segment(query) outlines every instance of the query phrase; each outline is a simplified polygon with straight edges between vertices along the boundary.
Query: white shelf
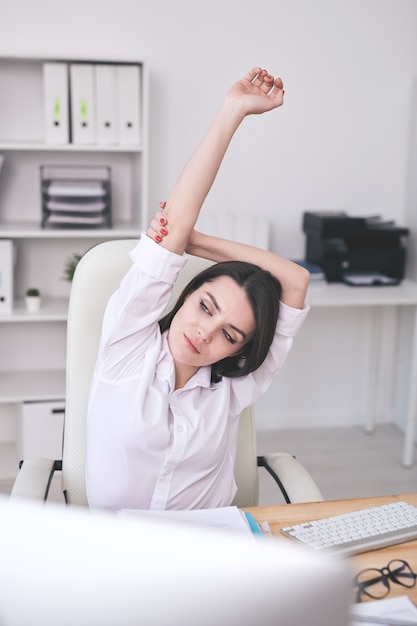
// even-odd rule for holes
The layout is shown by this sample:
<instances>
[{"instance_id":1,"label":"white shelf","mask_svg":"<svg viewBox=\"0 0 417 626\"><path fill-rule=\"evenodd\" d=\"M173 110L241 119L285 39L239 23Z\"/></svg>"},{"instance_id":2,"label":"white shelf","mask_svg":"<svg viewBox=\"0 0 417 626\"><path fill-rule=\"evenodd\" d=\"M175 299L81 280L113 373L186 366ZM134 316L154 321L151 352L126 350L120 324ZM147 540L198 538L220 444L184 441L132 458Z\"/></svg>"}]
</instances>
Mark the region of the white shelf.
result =
<instances>
[{"instance_id":1,"label":"white shelf","mask_svg":"<svg viewBox=\"0 0 417 626\"><path fill-rule=\"evenodd\" d=\"M417 282L409 280L403 280L399 285L385 286L351 286L341 283L329 283L317 280L310 283L306 300L312 307L346 307L369 306L382 306L399 305L404 306L408 305L412 306L417 304Z\"/></svg>"},{"instance_id":2,"label":"white shelf","mask_svg":"<svg viewBox=\"0 0 417 626\"><path fill-rule=\"evenodd\" d=\"M39 222L4 222L0 224L0 238L28 239L97 239L101 240L127 238L135 238L140 236L141 230L136 224L128 223L119 223L115 222L112 228L108 229L88 228L81 228L77 229L65 228L45 229L40 226Z\"/></svg>"},{"instance_id":3,"label":"white shelf","mask_svg":"<svg viewBox=\"0 0 417 626\"><path fill-rule=\"evenodd\" d=\"M36 142L4 142L0 141L0 151L22 151L51 152L101 152L139 153L143 151L143 145L116 145L76 144L71 143L67 144L48 144Z\"/></svg>"},{"instance_id":4,"label":"white shelf","mask_svg":"<svg viewBox=\"0 0 417 626\"><path fill-rule=\"evenodd\" d=\"M63 400L65 397L65 370L20 370L18 371L2 371L0 374L0 404L4 404L19 403L25 401L40 401Z\"/></svg>"},{"instance_id":5,"label":"white shelf","mask_svg":"<svg viewBox=\"0 0 417 626\"><path fill-rule=\"evenodd\" d=\"M69 302L67 298L42 298L42 303L39 312L35 313L31 313L26 310L25 303L23 300L19 300L15 301L12 313L8 314L0 314L0 323L12 323L21 322L25 323L32 322L52 322L61 321L65 322L67 320L68 304Z\"/></svg>"}]
</instances>

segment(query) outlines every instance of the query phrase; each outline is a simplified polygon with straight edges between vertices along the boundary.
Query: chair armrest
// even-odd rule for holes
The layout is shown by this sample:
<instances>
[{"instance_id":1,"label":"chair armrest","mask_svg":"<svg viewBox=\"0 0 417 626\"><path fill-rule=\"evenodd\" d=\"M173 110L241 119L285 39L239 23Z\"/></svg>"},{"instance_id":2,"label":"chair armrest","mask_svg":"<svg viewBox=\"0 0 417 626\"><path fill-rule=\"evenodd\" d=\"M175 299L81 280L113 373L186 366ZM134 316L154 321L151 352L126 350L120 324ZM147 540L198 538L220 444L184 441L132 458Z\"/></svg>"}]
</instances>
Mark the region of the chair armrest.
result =
<instances>
[{"instance_id":1,"label":"chair armrest","mask_svg":"<svg viewBox=\"0 0 417 626\"><path fill-rule=\"evenodd\" d=\"M287 453L268 453L258 458L258 466L264 467L271 475L275 480L280 488L287 503L313 502L325 500L324 499L317 485L305 467L293 456Z\"/></svg>"},{"instance_id":2,"label":"chair armrest","mask_svg":"<svg viewBox=\"0 0 417 626\"><path fill-rule=\"evenodd\" d=\"M42 458L35 458L33 459L27 459L21 462L19 471L11 491L10 499L14 499L23 498L41 501L47 500L50 485L55 471L61 471L63 462L50 459Z\"/></svg>"}]
</instances>

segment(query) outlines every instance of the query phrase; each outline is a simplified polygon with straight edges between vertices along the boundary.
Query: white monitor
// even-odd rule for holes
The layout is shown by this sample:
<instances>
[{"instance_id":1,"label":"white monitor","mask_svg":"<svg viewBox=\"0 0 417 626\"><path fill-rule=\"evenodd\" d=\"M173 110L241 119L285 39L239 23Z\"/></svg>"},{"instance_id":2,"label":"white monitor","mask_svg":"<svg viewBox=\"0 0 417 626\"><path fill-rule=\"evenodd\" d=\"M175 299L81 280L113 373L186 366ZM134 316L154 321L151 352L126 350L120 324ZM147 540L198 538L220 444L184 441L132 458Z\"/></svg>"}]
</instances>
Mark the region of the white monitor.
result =
<instances>
[{"instance_id":1,"label":"white monitor","mask_svg":"<svg viewBox=\"0 0 417 626\"><path fill-rule=\"evenodd\" d=\"M124 519L56 505L41 506L23 502L16 504L0 499L0 626L191 626L347 626L351 573L345 561L315 554L284 539L256 541L250 536L163 526L148 521Z\"/></svg>"}]
</instances>

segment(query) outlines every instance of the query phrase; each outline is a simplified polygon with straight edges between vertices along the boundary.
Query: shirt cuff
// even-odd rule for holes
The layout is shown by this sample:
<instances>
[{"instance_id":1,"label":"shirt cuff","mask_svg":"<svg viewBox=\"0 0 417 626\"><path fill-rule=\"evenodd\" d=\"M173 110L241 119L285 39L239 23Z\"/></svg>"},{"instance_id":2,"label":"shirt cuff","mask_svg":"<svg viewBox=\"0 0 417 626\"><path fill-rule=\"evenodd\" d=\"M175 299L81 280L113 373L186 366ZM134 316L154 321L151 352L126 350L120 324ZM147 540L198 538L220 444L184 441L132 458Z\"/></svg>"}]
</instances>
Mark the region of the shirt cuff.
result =
<instances>
[{"instance_id":1,"label":"shirt cuff","mask_svg":"<svg viewBox=\"0 0 417 626\"><path fill-rule=\"evenodd\" d=\"M294 308L284 304L285 303L280 302L280 308L278 322L278 332L283 335L290 337L294 337L298 332L303 324L310 310L310 306L306 304L304 305L303 309Z\"/></svg>"},{"instance_id":2,"label":"shirt cuff","mask_svg":"<svg viewBox=\"0 0 417 626\"><path fill-rule=\"evenodd\" d=\"M131 252L130 256L133 262L140 270L156 279L161 280L169 284L174 284L180 271L185 265L187 258L186 254L180 255L174 253L159 245L143 232L138 243Z\"/></svg>"}]
</instances>

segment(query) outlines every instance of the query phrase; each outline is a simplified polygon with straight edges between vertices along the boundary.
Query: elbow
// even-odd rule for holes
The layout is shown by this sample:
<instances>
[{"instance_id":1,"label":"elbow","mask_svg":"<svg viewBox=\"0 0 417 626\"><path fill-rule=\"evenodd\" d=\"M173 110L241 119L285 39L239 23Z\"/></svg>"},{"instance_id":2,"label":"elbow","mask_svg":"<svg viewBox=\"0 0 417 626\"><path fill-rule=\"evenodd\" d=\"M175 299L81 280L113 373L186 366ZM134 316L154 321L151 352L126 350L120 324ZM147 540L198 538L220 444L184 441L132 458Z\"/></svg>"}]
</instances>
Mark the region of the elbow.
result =
<instances>
[{"instance_id":1,"label":"elbow","mask_svg":"<svg viewBox=\"0 0 417 626\"><path fill-rule=\"evenodd\" d=\"M297 270L295 275L293 275L292 279L285 288L283 286L281 299L283 303L294 308L302 309L304 307L310 279L310 272L303 267L297 266Z\"/></svg>"},{"instance_id":2,"label":"elbow","mask_svg":"<svg viewBox=\"0 0 417 626\"><path fill-rule=\"evenodd\" d=\"M299 294L299 300L301 304L300 308L304 305L309 284L310 280L310 272L306 269L301 267L301 271L298 273L300 274L297 287Z\"/></svg>"},{"instance_id":3,"label":"elbow","mask_svg":"<svg viewBox=\"0 0 417 626\"><path fill-rule=\"evenodd\" d=\"M310 273L306 268L300 267L301 272L300 273L300 289L304 292L304 296L307 292L307 290L309 285L310 277Z\"/></svg>"}]
</instances>

